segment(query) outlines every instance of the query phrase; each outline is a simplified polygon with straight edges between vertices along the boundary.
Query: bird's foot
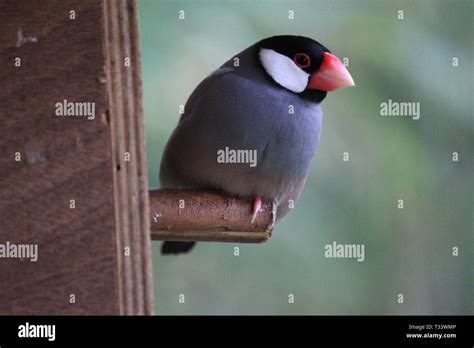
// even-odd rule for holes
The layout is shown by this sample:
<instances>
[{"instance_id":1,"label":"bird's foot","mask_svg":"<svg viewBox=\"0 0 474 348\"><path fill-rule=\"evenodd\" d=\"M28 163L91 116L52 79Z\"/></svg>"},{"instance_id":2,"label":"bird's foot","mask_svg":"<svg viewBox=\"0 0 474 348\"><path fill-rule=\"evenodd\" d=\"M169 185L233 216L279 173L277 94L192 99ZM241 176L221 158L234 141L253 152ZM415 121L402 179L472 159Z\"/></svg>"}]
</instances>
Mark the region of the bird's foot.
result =
<instances>
[{"instance_id":1,"label":"bird's foot","mask_svg":"<svg viewBox=\"0 0 474 348\"><path fill-rule=\"evenodd\" d=\"M254 201L253 206L253 213L251 223L254 223L255 220L259 211L260 211L262 206L262 202L261 198L257 196Z\"/></svg>"}]
</instances>

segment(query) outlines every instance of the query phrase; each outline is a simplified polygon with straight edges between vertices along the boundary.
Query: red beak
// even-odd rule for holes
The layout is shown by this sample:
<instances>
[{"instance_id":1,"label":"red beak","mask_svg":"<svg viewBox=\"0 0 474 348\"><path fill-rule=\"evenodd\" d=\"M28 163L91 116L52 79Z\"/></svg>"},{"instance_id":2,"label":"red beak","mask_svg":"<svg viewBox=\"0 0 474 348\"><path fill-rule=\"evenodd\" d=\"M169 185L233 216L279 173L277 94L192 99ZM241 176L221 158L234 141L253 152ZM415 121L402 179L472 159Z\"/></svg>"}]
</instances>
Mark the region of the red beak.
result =
<instances>
[{"instance_id":1,"label":"red beak","mask_svg":"<svg viewBox=\"0 0 474 348\"><path fill-rule=\"evenodd\" d=\"M354 86L355 84L350 74L341 61L333 54L326 52L325 51L323 61L320 68L310 76L308 87L310 89L315 89L325 91L333 91L342 88Z\"/></svg>"}]
</instances>

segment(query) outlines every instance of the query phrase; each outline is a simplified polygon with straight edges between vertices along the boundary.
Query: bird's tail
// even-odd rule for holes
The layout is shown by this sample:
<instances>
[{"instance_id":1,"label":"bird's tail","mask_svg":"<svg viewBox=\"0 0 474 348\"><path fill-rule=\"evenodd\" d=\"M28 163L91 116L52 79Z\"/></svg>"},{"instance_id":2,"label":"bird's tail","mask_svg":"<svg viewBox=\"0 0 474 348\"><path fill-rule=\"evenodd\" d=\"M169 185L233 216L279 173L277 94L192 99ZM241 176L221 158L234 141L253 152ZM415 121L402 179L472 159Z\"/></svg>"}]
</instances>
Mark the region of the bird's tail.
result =
<instances>
[{"instance_id":1,"label":"bird's tail","mask_svg":"<svg viewBox=\"0 0 474 348\"><path fill-rule=\"evenodd\" d=\"M194 246L197 242L173 242L167 241L162 244L161 251L162 254L175 254L186 253L190 251Z\"/></svg>"}]
</instances>

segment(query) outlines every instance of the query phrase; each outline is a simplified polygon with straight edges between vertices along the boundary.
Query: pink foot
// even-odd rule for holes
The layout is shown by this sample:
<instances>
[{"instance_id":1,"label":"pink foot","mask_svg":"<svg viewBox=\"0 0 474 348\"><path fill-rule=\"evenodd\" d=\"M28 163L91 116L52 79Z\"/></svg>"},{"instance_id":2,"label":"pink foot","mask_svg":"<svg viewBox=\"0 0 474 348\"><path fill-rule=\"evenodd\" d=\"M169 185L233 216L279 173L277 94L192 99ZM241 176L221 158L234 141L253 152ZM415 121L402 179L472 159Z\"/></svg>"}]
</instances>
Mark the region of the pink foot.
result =
<instances>
[{"instance_id":1,"label":"pink foot","mask_svg":"<svg viewBox=\"0 0 474 348\"><path fill-rule=\"evenodd\" d=\"M253 213L251 223L254 223L255 220L259 211L261 210L262 202L262 200L257 196L254 201L253 206Z\"/></svg>"}]
</instances>

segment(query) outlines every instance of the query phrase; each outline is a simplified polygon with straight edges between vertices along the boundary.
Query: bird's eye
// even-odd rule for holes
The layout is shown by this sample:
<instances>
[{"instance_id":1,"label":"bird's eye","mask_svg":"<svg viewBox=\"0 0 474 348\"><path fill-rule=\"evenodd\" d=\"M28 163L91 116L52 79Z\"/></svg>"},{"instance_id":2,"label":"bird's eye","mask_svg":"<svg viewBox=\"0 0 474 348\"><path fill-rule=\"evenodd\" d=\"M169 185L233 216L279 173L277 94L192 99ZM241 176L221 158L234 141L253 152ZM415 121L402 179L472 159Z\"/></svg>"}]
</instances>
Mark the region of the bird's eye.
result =
<instances>
[{"instance_id":1,"label":"bird's eye","mask_svg":"<svg viewBox=\"0 0 474 348\"><path fill-rule=\"evenodd\" d=\"M297 66L298 66L301 68L306 68L310 66L311 64L311 60L308 54L304 53L296 53L293 59Z\"/></svg>"}]
</instances>

